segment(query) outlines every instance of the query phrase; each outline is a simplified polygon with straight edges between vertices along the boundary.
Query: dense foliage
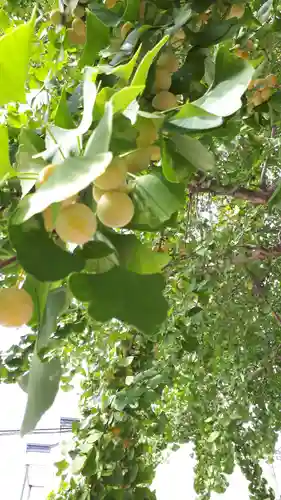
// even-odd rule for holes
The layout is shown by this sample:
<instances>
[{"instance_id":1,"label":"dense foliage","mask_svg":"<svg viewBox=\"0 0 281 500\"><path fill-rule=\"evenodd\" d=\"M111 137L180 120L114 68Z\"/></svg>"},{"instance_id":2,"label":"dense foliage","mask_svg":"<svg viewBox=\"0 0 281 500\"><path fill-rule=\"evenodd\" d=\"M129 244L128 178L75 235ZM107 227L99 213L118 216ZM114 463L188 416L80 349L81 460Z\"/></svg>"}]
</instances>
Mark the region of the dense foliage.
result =
<instances>
[{"instance_id":1,"label":"dense foliage","mask_svg":"<svg viewBox=\"0 0 281 500\"><path fill-rule=\"evenodd\" d=\"M275 498L261 474L260 458L272 459L277 435L281 428L280 403L281 377L280 373L281 315L279 302L281 241L280 236L280 51L281 3L276 0L246 2L226 0L125 0L44 2L37 8L20 0L1 1L0 6L0 205L1 257L0 324L8 327L28 324L30 332L1 356L0 375L3 382L17 382L29 394L21 434L30 432L53 402L59 386L69 391L74 374L82 378L81 422L75 425L73 442L57 466L62 479L59 493L50 493L50 499L155 499L150 489L155 470L167 445L194 441L197 460L195 486L199 498L209 498L211 491L223 492L227 485L226 477L238 463L250 482L251 499Z\"/></svg>"}]
</instances>

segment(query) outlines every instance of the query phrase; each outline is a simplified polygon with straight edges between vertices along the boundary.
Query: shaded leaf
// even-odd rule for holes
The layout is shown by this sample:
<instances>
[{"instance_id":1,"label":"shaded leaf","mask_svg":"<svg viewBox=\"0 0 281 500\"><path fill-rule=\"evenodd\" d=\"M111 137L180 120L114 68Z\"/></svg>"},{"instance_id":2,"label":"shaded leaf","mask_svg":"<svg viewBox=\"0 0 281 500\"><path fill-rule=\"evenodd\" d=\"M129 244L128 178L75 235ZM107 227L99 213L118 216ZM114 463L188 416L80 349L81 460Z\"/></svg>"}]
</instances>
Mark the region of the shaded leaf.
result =
<instances>
[{"instance_id":1,"label":"shaded leaf","mask_svg":"<svg viewBox=\"0 0 281 500\"><path fill-rule=\"evenodd\" d=\"M89 7L91 11L104 25L112 27L116 26L120 23L121 19L113 10L109 9L105 6L102 4L98 4L95 2L91 3ZM98 37L98 32L96 34Z\"/></svg>"},{"instance_id":2,"label":"shaded leaf","mask_svg":"<svg viewBox=\"0 0 281 500\"><path fill-rule=\"evenodd\" d=\"M178 183L179 181L176 172L173 167L173 160L170 154L169 153L166 143L164 139L162 139L161 142L161 160L162 170L163 174L168 181L174 183Z\"/></svg>"},{"instance_id":3,"label":"shaded leaf","mask_svg":"<svg viewBox=\"0 0 281 500\"><path fill-rule=\"evenodd\" d=\"M46 282L42 282L38 280L32 275L28 274L24 283L24 289L29 293L32 298L34 309L32 318L30 322L31 325L40 325L42 320L47 298L49 289L49 284Z\"/></svg>"},{"instance_id":4,"label":"shaded leaf","mask_svg":"<svg viewBox=\"0 0 281 500\"><path fill-rule=\"evenodd\" d=\"M85 259L99 259L105 257L106 257L114 252L114 247L109 246L108 244L102 241L91 241L86 243L83 247L84 248L79 248L75 249L75 254L80 255Z\"/></svg>"},{"instance_id":5,"label":"shaded leaf","mask_svg":"<svg viewBox=\"0 0 281 500\"><path fill-rule=\"evenodd\" d=\"M110 34L108 26L101 20L93 12L87 11L86 30L86 43L79 63L80 67L89 66L93 65L98 55L100 50L110 42Z\"/></svg>"},{"instance_id":6,"label":"shaded leaf","mask_svg":"<svg viewBox=\"0 0 281 500\"><path fill-rule=\"evenodd\" d=\"M189 136L177 134L170 137L176 147L176 151L182 156L188 160L195 168L204 172L212 170L215 168L215 159L213 154L205 148L202 143L198 140Z\"/></svg>"},{"instance_id":7,"label":"shaded leaf","mask_svg":"<svg viewBox=\"0 0 281 500\"><path fill-rule=\"evenodd\" d=\"M67 93L65 88L62 89L62 90L60 99L57 108L55 112L54 122L56 126L67 129L71 129L75 127L73 121L68 104L67 99Z\"/></svg>"},{"instance_id":8,"label":"shaded leaf","mask_svg":"<svg viewBox=\"0 0 281 500\"><path fill-rule=\"evenodd\" d=\"M123 15L123 20L125 21L129 21L133 22L138 20L139 18L139 12L140 4L140 0L126 0L126 6L125 11Z\"/></svg>"},{"instance_id":9,"label":"shaded leaf","mask_svg":"<svg viewBox=\"0 0 281 500\"><path fill-rule=\"evenodd\" d=\"M151 334L165 319L168 306L162 294L164 287L164 280L162 276L158 274L150 275L140 275L115 266L112 270L100 275L82 274L74 273L69 280L70 287L72 292L77 299L85 302L89 302L89 314L98 321L104 322L114 318L118 319L134 326L146 333Z\"/></svg>"},{"instance_id":10,"label":"shaded leaf","mask_svg":"<svg viewBox=\"0 0 281 500\"><path fill-rule=\"evenodd\" d=\"M278 183L276 188L273 193L268 202L268 206L270 210L275 207L277 208L281 206L281 183Z\"/></svg>"},{"instance_id":11,"label":"shaded leaf","mask_svg":"<svg viewBox=\"0 0 281 500\"><path fill-rule=\"evenodd\" d=\"M9 155L9 145L8 130L6 126L4 125L0 125L0 181L16 174L13 168L11 167Z\"/></svg>"},{"instance_id":12,"label":"shaded leaf","mask_svg":"<svg viewBox=\"0 0 281 500\"><path fill-rule=\"evenodd\" d=\"M41 322L36 344L37 354L42 348L47 346L50 337L56 330L58 317L68 308L69 302L69 295L65 287L59 287L49 292L46 303L43 317Z\"/></svg>"},{"instance_id":13,"label":"shaded leaf","mask_svg":"<svg viewBox=\"0 0 281 500\"><path fill-rule=\"evenodd\" d=\"M59 359L55 358L48 362L42 363L35 352L32 357L31 365L28 380L28 399L24 417L21 429L21 435L23 436L34 429L42 416L52 405L58 391L61 372L61 368Z\"/></svg>"},{"instance_id":14,"label":"shaded leaf","mask_svg":"<svg viewBox=\"0 0 281 500\"><path fill-rule=\"evenodd\" d=\"M171 260L168 254L154 251L146 244L142 243L133 235L121 235L117 233L112 233L107 235L108 237L115 247L118 253L120 265L133 272L140 274L152 274L161 273L163 267Z\"/></svg>"},{"instance_id":15,"label":"shaded leaf","mask_svg":"<svg viewBox=\"0 0 281 500\"><path fill-rule=\"evenodd\" d=\"M133 194L133 198L135 203L135 215L129 227L136 228L140 225L146 225L152 228L162 226L160 225L169 220L173 214L179 210L183 206L185 198L184 188L184 184L177 184L168 182L165 178L157 174L148 174L139 177L135 180L136 184Z\"/></svg>"},{"instance_id":16,"label":"shaded leaf","mask_svg":"<svg viewBox=\"0 0 281 500\"><path fill-rule=\"evenodd\" d=\"M68 252L56 245L45 230L43 224L42 218L38 216L21 225L13 225L13 218L10 220L9 231L10 240L17 253L17 259L25 271L31 274L40 281L56 281L64 278L72 272L82 270L85 264L84 259L79 255L75 255Z\"/></svg>"}]
</instances>

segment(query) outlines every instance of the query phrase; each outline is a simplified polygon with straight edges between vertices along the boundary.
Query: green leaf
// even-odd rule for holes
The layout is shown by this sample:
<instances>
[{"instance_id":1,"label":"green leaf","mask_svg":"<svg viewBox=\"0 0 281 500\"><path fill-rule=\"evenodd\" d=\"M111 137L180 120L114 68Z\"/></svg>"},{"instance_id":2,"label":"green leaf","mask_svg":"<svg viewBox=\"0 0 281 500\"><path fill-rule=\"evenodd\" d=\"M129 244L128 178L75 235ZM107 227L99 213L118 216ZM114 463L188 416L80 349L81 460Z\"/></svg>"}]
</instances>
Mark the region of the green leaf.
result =
<instances>
[{"instance_id":1,"label":"green leaf","mask_svg":"<svg viewBox=\"0 0 281 500\"><path fill-rule=\"evenodd\" d=\"M215 159L212 153L203 146L200 141L196 139L186 135L176 134L170 137L176 147L176 152L178 153L191 163L195 168L203 172L214 170L215 166Z\"/></svg>"},{"instance_id":2,"label":"green leaf","mask_svg":"<svg viewBox=\"0 0 281 500\"><path fill-rule=\"evenodd\" d=\"M23 128L20 133L19 140L19 147L17 152L16 159L17 170L21 172L33 174L34 172L34 179L20 179L20 181L22 192L22 197L24 197L32 188L35 184L39 173L46 164L42 158L32 158L44 149L44 141L32 129Z\"/></svg>"},{"instance_id":3,"label":"green leaf","mask_svg":"<svg viewBox=\"0 0 281 500\"><path fill-rule=\"evenodd\" d=\"M170 256L168 254L152 251L152 249L146 244L141 243L134 235L121 235L117 233L110 233L108 237L117 250L119 259L120 265L133 272L140 274L152 274L161 273L163 267L167 265L170 260Z\"/></svg>"},{"instance_id":4,"label":"green leaf","mask_svg":"<svg viewBox=\"0 0 281 500\"><path fill-rule=\"evenodd\" d=\"M207 441L209 442L207 443L212 443L217 440L217 438L220 436L220 432L218 431L213 431L210 435Z\"/></svg>"},{"instance_id":5,"label":"green leaf","mask_svg":"<svg viewBox=\"0 0 281 500\"><path fill-rule=\"evenodd\" d=\"M176 14L174 20L174 26L168 30L167 31L175 33L181 27L185 25L188 20L192 17L192 10L188 4L187 5L183 5L181 8L176 10Z\"/></svg>"},{"instance_id":6,"label":"green leaf","mask_svg":"<svg viewBox=\"0 0 281 500\"><path fill-rule=\"evenodd\" d=\"M69 295L65 287L59 287L49 292L46 303L42 320L38 334L36 344L37 354L43 348L47 346L50 337L56 330L58 317L68 308L69 304Z\"/></svg>"},{"instance_id":7,"label":"green leaf","mask_svg":"<svg viewBox=\"0 0 281 500\"><path fill-rule=\"evenodd\" d=\"M16 174L13 168L11 167L9 155L9 145L8 130L6 126L4 125L0 125L0 181Z\"/></svg>"},{"instance_id":8,"label":"green leaf","mask_svg":"<svg viewBox=\"0 0 281 500\"><path fill-rule=\"evenodd\" d=\"M135 188L133 192L133 197L135 204L135 215L129 227L136 228L140 225L146 225L152 228L158 227L159 226L170 219L172 215L176 212L184 205L185 199L184 184L177 184L168 182L162 175L156 174L149 174L138 177L135 182Z\"/></svg>"},{"instance_id":9,"label":"green leaf","mask_svg":"<svg viewBox=\"0 0 281 500\"><path fill-rule=\"evenodd\" d=\"M207 24L204 29L197 32L193 32L191 36L191 45L198 47L209 47L218 44L220 41L233 39L237 33L237 26L238 20L237 18L233 18L229 20L213 19L211 19Z\"/></svg>"},{"instance_id":10,"label":"green leaf","mask_svg":"<svg viewBox=\"0 0 281 500\"><path fill-rule=\"evenodd\" d=\"M155 47L146 53L146 54L141 61L136 71L132 81L131 84L133 86L140 86L145 85L149 70L155 58L161 49L166 43L170 37L166 34Z\"/></svg>"},{"instance_id":11,"label":"green leaf","mask_svg":"<svg viewBox=\"0 0 281 500\"><path fill-rule=\"evenodd\" d=\"M97 92L95 82L97 72L95 68L86 68L84 73L83 94L83 113L81 121L78 127L74 129L66 129L58 127L54 125L49 125L47 129L46 140L46 151L39 155L45 159L52 157L53 163L62 163L72 152L79 153L80 138L87 132L91 125L92 121L92 114Z\"/></svg>"},{"instance_id":12,"label":"green leaf","mask_svg":"<svg viewBox=\"0 0 281 500\"><path fill-rule=\"evenodd\" d=\"M57 357L47 362L42 362L37 354L42 348L47 346L51 335L55 332L58 318L65 310L69 304L69 295L65 286L49 291L42 320L38 334L34 352L28 377L28 398L24 417L21 429L21 436L33 430L42 416L52 404L58 391L61 372L60 360Z\"/></svg>"},{"instance_id":13,"label":"green leaf","mask_svg":"<svg viewBox=\"0 0 281 500\"><path fill-rule=\"evenodd\" d=\"M120 90L113 95L111 99L112 105L113 105L114 113L121 112L125 110L129 105L130 103L136 99L136 97L142 93L145 87L144 85L141 85L137 86L133 86L125 87Z\"/></svg>"},{"instance_id":14,"label":"green leaf","mask_svg":"<svg viewBox=\"0 0 281 500\"><path fill-rule=\"evenodd\" d=\"M58 391L61 372L61 368L59 359L55 358L48 362L42 363L38 356L34 353L32 357L30 370L28 380L28 399L24 417L21 429L21 436L23 436L34 429L42 416L52 405Z\"/></svg>"},{"instance_id":15,"label":"green leaf","mask_svg":"<svg viewBox=\"0 0 281 500\"><path fill-rule=\"evenodd\" d=\"M33 34L35 18L35 8L32 17L28 23L22 24L6 34L0 37L0 66L1 70L0 75L0 107L11 102L17 102L26 103L25 84L28 74L28 69L31 46L31 42Z\"/></svg>"},{"instance_id":16,"label":"green leaf","mask_svg":"<svg viewBox=\"0 0 281 500\"><path fill-rule=\"evenodd\" d=\"M127 63L118 65L119 66L114 67L110 65L101 65L97 66L98 71L101 73L110 74L114 74L119 77L126 81L129 81L139 56L142 46L140 45L134 55L130 59Z\"/></svg>"},{"instance_id":17,"label":"green leaf","mask_svg":"<svg viewBox=\"0 0 281 500\"><path fill-rule=\"evenodd\" d=\"M38 280L32 275L28 274L24 283L24 288L31 296L33 301L34 309L32 318L30 322L31 325L35 325L37 326L41 324L48 294L50 285L46 282L42 282Z\"/></svg>"},{"instance_id":18,"label":"green leaf","mask_svg":"<svg viewBox=\"0 0 281 500\"><path fill-rule=\"evenodd\" d=\"M186 102L174 116L168 122L175 126L189 130L206 130L212 128L219 127L223 123L223 119L219 116L212 115L203 109L190 103L191 102Z\"/></svg>"},{"instance_id":19,"label":"green leaf","mask_svg":"<svg viewBox=\"0 0 281 500\"><path fill-rule=\"evenodd\" d=\"M56 126L67 129L72 129L74 126L73 120L70 112L67 100L67 95L66 88L63 88L62 90L60 99L57 108L56 107L55 113L54 122Z\"/></svg>"},{"instance_id":20,"label":"green leaf","mask_svg":"<svg viewBox=\"0 0 281 500\"><path fill-rule=\"evenodd\" d=\"M167 147L166 142L163 138L161 141L161 160L162 170L163 174L168 181L172 183L178 183L179 181L176 172L173 167L173 160L169 152Z\"/></svg>"},{"instance_id":21,"label":"green leaf","mask_svg":"<svg viewBox=\"0 0 281 500\"><path fill-rule=\"evenodd\" d=\"M276 188L273 193L268 202L268 206L269 210L271 210L275 207L278 208L281 206L281 183L278 183Z\"/></svg>"},{"instance_id":22,"label":"green leaf","mask_svg":"<svg viewBox=\"0 0 281 500\"><path fill-rule=\"evenodd\" d=\"M106 153L108 152L112 133L112 126L113 114L112 105L109 101L106 105L104 114L98 125L92 133L87 143L84 154L84 157L94 159L97 154Z\"/></svg>"},{"instance_id":23,"label":"green leaf","mask_svg":"<svg viewBox=\"0 0 281 500\"><path fill-rule=\"evenodd\" d=\"M19 203L13 219L13 224L20 224L26 221L36 214L44 210L53 203L62 201L76 194L87 187L94 179L103 173L111 161L112 157L112 153L98 154L95 158L75 157L71 157L67 159L55 169L53 174L38 188L36 192L26 197Z\"/></svg>"},{"instance_id":24,"label":"green leaf","mask_svg":"<svg viewBox=\"0 0 281 500\"><path fill-rule=\"evenodd\" d=\"M139 19L139 14L140 4L140 0L126 0L126 6L125 11L123 15L123 20L132 22L140 20Z\"/></svg>"},{"instance_id":25,"label":"green leaf","mask_svg":"<svg viewBox=\"0 0 281 500\"><path fill-rule=\"evenodd\" d=\"M134 326L144 332L150 334L165 320L167 312L168 306L162 294L164 287L164 280L162 276L158 274L150 275L140 275L115 266L112 270L99 275L83 274L74 273L69 280L70 287L72 292L77 299L85 302L89 302L89 314L98 321L104 322L114 318L118 319Z\"/></svg>"},{"instance_id":26,"label":"green leaf","mask_svg":"<svg viewBox=\"0 0 281 500\"><path fill-rule=\"evenodd\" d=\"M207 92L200 98L192 103L194 105L212 114L223 117L229 116L237 111L242 106L241 97L246 90L254 72L254 68L245 60L236 56L225 47L220 47L217 53L215 64L215 78L213 84Z\"/></svg>"},{"instance_id":27,"label":"green leaf","mask_svg":"<svg viewBox=\"0 0 281 500\"><path fill-rule=\"evenodd\" d=\"M114 12L114 11L101 4L97 4L96 2L92 2L89 7L91 11L104 25L112 27L118 26L118 24L120 24L121 19L119 15Z\"/></svg>"},{"instance_id":28,"label":"green leaf","mask_svg":"<svg viewBox=\"0 0 281 500\"><path fill-rule=\"evenodd\" d=\"M94 65L100 50L110 43L110 34L109 27L92 12L88 11L87 14L86 26L87 30L86 35L86 43L79 63L80 67L89 66Z\"/></svg>"},{"instance_id":29,"label":"green leaf","mask_svg":"<svg viewBox=\"0 0 281 500\"><path fill-rule=\"evenodd\" d=\"M81 248L76 248L74 252L75 254L80 255L85 259L99 259L105 257L106 257L114 252L114 247L109 245L108 239L107 242L103 241L92 241L88 242Z\"/></svg>"},{"instance_id":30,"label":"green leaf","mask_svg":"<svg viewBox=\"0 0 281 500\"><path fill-rule=\"evenodd\" d=\"M81 255L75 255L68 252L56 245L45 230L43 224L42 217L38 216L21 225L14 225L12 216L9 226L9 235L11 242L17 253L17 257L18 261L26 272L31 274L40 281L57 281L66 277L72 272L82 270L85 264L85 262Z\"/></svg>"}]
</instances>

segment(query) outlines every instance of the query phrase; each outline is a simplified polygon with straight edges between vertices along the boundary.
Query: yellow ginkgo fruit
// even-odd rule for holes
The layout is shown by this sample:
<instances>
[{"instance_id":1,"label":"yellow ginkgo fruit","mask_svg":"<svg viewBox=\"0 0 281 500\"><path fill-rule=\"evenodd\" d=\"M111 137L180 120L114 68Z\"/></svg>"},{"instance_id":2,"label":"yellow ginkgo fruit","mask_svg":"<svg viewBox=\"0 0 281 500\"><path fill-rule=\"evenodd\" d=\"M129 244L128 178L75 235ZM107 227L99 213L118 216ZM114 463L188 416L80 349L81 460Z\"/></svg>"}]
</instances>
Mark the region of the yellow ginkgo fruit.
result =
<instances>
[{"instance_id":1,"label":"yellow ginkgo fruit","mask_svg":"<svg viewBox=\"0 0 281 500\"><path fill-rule=\"evenodd\" d=\"M233 4L230 9L228 13L226 18L229 19L233 18L237 18L239 19L243 17L245 12L245 5L241 4Z\"/></svg>"},{"instance_id":2,"label":"yellow ginkgo fruit","mask_svg":"<svg viewBox=\"0 0 281 500\"><path fill-rule=\"evenodd\" d=\"M149 147L150 158L152 162L160 161L161 157L161 150L159 146L157 145L153 145Z\"/></svg>"},{"instance_id":3,"label":"yellow ginkgo fruit","mask_svg":"<svg viewBox=\"0 0 281 500\"><path fill-rule=\"evenodd\" d=\"M86 32L83 34L79 35L73 28L69 28L67 31L67 36L70 43L74 45L84 45L86 42Z\"/></svg>"},{"instance_id":4,"label":"yellow ginkgo fruit","mask_svg":"<svg viewBox=\"0 0 281 500\"><path fill-rule=\"evenodd\" d=\"M33 301L30 295L23 288L19 289L14 287L10 288L4 288L0 290L0 325L7 327L19 327L24 325L28 323L31 319L33 312Z\"/></svg>"},{"instance_id":5,"label":"yellow ginkgo fruit","mask_svg":"<svg viewBox=\"0 0 281 500\"><path fill-rule=\"evenodd\" d=\"M156 109L160 111L164 111L173 108L177 106L177 100L176 96L172 93L168 91L162 91L158 93L157 93L153 99L152 104L152 106Z\"/></svg>"},{"instance_id":6,"label":"yellow ginkgo fruit","mask_svg":"<svg viewBox=\"0 0 281 500\"><path fill-rule=\"evenodd\" d=\"M155 73L154 88L156 92L162 91L163 90L167 90L171 87L172 81L171 73L164 68L157 68L156 72Z\"/></svg>"},{"instance_id":7,"label":"yellow ginkgo fruit","mask_svg":"<svg viewBox=\"0 0 281 500\"><path fill-rule=\"evenodd\" d=\"M168 72L173 73L177 71L178 71L179 65L178 59L172 50L168 50L161 53L157 63L158 66L163 68L167 70Z\"/></svg>"},{"instance_id":8,"label":"yellow ginkgo fruit","mask_svg":"<svg viewBox=\"0 0 281 500\"><path fill-rule=\"evenodd\" d=\"M81 245L85 243L91 239L95 233L97 228L97 222L95 214L92 211L87 205L80 203L74 203L61 209L56 219L55 225L55 229L59 237L66 243L71 243Z\"/></svg>"},{"instance_id":9,"label":"yellow ginkgo fruit","mask_svg":"<svg viewBox=\"0 0 281 500\"><path fill-rule=\"evenodd\" d=\"M59 25L62 24L62 14L59 9L54 9L56 10L51 11L50 15L50 19L51 23L55 25Z\"/></svg>"},{"instance_id":10,"label":"yellow ginkgo fruit","mask_svg":"<svg viewBox=\"0 0 281 500\"><path fill-rule=\"evenodd\" d=\"M77 5L73 12L74 16L78 18L80 18L84 17L85 13L85 8L81 5Z\"/></svg>"},{"instance_id":11,"label":"yellow ginkgo fruit","mask_svg":"<svg viewBox=\"0 0 281 500\"><path fill-rule=\"evenodd\" d=\"M142 148L144 149L139 149L130 153L124 157L127 167L128 172L132 173L136 173L144 170L148 168L150 163L150 153L149 148Z\"/></svg>"},{"instance_id":12,"label":"yellow ginkgo fruit","mask_svg":"<svg viewBox=\"0 0 281 500\"><path fill-rule=\"evenodd\" d=\"M78 36L85 36L86 34L86 26L84 22L81 18L77 17L75 17L72 22L72 28Z\"/></svg>"},{"instance_id":13,"label":"yellow ginkgo fruit","mask_svg":"<svg viewBox=\"0 0 281 500\"><path fill-rule=\"evenodd\" d=\"M130 197L126 193L117 191L112 191L104 194L100 199L97 204L97 215L100 220L105 226L113 228L118 228L126 226L130 222L133 217L134 213L134 205Z\"/></svg>"},{"instance_id":14,"label":"yellow ginkgo fruit","mask_svg":"<svg viewBox=\"0 0 281 500\"><path fill-rule=\"evenodd\" d=\"M104 173L95 179L94 184L99 188L106 191L116 190L124 184L126 180L126 174L127 172L126 165L123 159L118 157L115 157L107 168Z\"/></svg>"},{"instance_id":15,"label":"yellow ginkgo fruit","mask_svg":"<svg viewBox=\"0 0 281 500\"><path fill-rule=\"evenodd\" d=\"M113 8L116 4L118 0L105 0L105 6L109 9Z\"/></svg>"}]
</instances>

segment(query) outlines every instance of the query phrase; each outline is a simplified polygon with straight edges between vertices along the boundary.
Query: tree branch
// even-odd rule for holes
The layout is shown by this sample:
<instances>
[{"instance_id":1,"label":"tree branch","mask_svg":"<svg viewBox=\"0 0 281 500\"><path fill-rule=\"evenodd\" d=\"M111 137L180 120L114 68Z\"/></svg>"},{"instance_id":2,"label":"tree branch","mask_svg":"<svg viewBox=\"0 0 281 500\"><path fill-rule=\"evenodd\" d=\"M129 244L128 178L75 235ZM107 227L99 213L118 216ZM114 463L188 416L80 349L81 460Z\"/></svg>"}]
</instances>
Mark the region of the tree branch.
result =
<instances>
[{"instance_id":1,"label":"tree branch","mask_svg":"<svg viewBox=\"0 0 281 500\"><path fill-rule=\"evenodd\" d=\"M281 244L270 248L256 247L249 245L244 245L244 252L235 256L233 260L234 264L244 264L250 261L256 261L268 259L281 257Z\"/></svg>"},{"instance_id":2,"label":"tree branch","mask_svg":"<svg viewBox=\"0 0 281 500\"><path fill-rule=\"evenodd\" d=\"M17 258L18 257L14 256L10 258L9 259L0 261L0 269L1 269L11 264L17 260Z\"/></svg>"},{"instance_id":3,"label":"tree branch","mask_svg":"<svg viewBox=\"0 0 281 500\"><path fill-rule=\"evenodd\" d=\"M219 196L232 196L236 198L251 202L256 205L264 205L267 203L274 191L274 188L266 189L262 189L252 190L247 188L236 186L223 186L219 184L214 181L209 181L200 183L200 181L196 184L191 183L188 188L191 193L210 193Z\"/></svg>"}]
</instances>

